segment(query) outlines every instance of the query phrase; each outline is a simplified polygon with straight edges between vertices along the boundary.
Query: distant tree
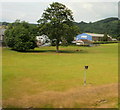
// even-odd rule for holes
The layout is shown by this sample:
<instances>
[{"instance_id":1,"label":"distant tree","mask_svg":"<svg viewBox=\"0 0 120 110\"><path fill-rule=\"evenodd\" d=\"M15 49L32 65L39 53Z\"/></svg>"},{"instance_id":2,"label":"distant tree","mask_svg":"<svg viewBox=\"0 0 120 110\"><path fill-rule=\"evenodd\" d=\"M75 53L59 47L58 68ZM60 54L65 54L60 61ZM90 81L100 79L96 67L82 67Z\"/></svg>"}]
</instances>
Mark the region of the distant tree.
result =
<instances>
[{"instance_id":1,"label":"distant tree","mask_svg":"<svg viewBox=\"0 0 120 110\"><path fill-rule=\"evenodd\" d=\"M117 37L117 40L120 41L120 37Z\"/></svg>"},{"instance_id":2,"label":"distant tree","mask_svg":"<svg viewBox=\"0 0 120 110\"><path fill-rule=\"evenodd\" d=\"M108 41L108 38L107 33L105 33L102 40L104 41Z\"/></svg>"},{"instance_id":3,"label":"distant tree","mask_svg":"<svg viewBox=\"0 0 120 110\"><path fill-rule=\"evenodd\" d=\"M115 32L112 34L115 34L115 38L119 40L120 42L120 20L118 20L117 25L113 32Z\"/></svg>"},{"instance_id":4,"label":"distant tree","mask_svg":"<svg viewBox=\"0 0 120 110\"><path fill-rule=\"evenodd\" d=\"M70 10L64 5L60 3L56 2L53 3L49 5L51 6L47 8L44 12L41 19L38 20L39 26L39 30L40 34L45 34L52 40L56 41L56 52L60 51L59 50L59 42L63 40L63 38L65 42L67 41L69 43L77 33L79 31L78 27L73 24L74 19L73 18L72 11Z\"/></svg>"},{"instance_id":5,"label":"distant tree","mask_svg":"<svg viewBox=\"0 0 120 110\"><path fill-rule=\"evenodd\" d=\"M9 24L7 30L5 32L5 41L7 45L8 46L13 49L17 51L26 51L30 49L34 49L36 47L35 36L33 32L32 34L33 27L31 27L28 23L24 21L20 22L20 20L17 20L13 23Z\"/></svg>"}]
</instances>

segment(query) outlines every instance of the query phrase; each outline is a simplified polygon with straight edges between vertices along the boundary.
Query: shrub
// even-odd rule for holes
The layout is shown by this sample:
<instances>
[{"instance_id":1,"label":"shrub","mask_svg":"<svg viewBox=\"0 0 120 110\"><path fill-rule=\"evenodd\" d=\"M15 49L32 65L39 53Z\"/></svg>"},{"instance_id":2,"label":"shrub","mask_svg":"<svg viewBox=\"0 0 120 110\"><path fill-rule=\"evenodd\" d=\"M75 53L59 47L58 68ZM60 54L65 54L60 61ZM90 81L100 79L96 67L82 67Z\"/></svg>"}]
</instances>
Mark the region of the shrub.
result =
<instances>
[{"instance_id":1,"label":"shrub","mask_svg":"<svg viewBox=\"0 0 120 110\"><path fill-rule=\"evenodd\" d=\"M118 43L120 41L97 41L92 44L103 44L114 43Z\"/></svg>"},{"instance_id":2,"label":"shrub","mask_svg":"<svg viewBox=\"0 0 120 110\"><path fill-rule=\"evenodd\" d=\"M33 29L30 29L34 27L31 27L28 23L23 21L24 22L21 22L17 20L18 21L16 21L8 26L7 30L5 32L5 41L8 47L9 47L17 51L26 51L30 49L34 49L36 47L35 36L32 32L31 30Z\"/></svg>"}]
</instances>

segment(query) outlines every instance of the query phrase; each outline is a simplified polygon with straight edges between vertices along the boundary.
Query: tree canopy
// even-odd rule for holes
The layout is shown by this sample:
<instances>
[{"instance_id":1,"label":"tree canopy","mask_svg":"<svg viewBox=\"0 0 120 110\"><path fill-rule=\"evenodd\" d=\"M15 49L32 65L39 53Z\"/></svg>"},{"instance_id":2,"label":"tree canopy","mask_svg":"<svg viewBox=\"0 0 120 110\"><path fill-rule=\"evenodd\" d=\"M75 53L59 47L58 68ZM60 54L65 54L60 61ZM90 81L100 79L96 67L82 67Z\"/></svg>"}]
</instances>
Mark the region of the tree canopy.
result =
<instances>
[{"instance_id":1,"label":"tree canopy","mask_svg":"<svg viewBox=\"0 0 120 110\"><path fill-rule=\"evenodd\" d=\"M107 33L105 33L102 39L104 41L108 41L108 37Z\"/></svg>"},{"instance_id":2,"label":"tree canopy","mask_svg":"<svg viewBox=\"0 0 120 110\"><path fill-rule=\"evenodd\" d=\"M43 13L41 19L38 20L39 26L39 30L40 34L45 34L52 40L56 40L56 50L58 53L59 47L59 42L65 40L63 41L67 41L68 43L72 41L74 36L79 32L79 28L73 24L74 19L73 18L72 11L69 9L64 5L60 3L56 2L53 3L49 5L51 6L47 8Z\"/></svg>"},{"instance_id":3,"label":"tree canopy","mask_svg":"<svg viewBox=\"0 0 120 110\"><path fill-rule=\"evenodd\" d=\"M34 30L36 30L33 28L36 28L29 25L31 24L28 24L28 23L24 21L20 22L21 21L17 20L13 23L9 24L7 30L5 32L5 41L7 45L8 46L13 49L19 51L26 51L30 49L34 49L36 46L35 38L35 34Z\"/></svg>"}]
</instances>

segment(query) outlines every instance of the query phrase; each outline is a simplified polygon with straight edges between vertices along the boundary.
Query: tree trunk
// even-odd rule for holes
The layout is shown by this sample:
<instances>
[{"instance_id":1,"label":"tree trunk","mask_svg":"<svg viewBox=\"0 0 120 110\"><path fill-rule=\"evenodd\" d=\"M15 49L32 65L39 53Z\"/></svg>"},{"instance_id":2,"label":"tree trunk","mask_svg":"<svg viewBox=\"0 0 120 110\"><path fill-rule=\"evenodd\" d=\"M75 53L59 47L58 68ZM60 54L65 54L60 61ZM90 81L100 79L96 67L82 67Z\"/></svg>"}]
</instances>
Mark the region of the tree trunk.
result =
<instances>
[{"instance_id":1,"label":"tree trunk","mask_svg":"<svg viewBox=\"0 0 120 110\"><path fill-rule=\"evenodd\" d=\"M56 43L56 51L58 54L59 50L59 40L57 40Z\"/></svg>"}]
</instances>

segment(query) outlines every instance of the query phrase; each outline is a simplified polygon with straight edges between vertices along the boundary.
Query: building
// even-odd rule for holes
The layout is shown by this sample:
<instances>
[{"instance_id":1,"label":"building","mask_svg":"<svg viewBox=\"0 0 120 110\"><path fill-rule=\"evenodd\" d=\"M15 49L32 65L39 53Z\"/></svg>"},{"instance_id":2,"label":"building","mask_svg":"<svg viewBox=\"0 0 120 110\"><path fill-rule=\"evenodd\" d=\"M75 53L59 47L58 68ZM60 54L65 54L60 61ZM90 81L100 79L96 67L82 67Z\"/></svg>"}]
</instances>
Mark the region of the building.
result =
<instances>
[{"instance_id":1,"label":"building","mask_svg":"<svg viewBox=\"0 0 120 110\"><path fill-rule=\"evenodd\" d=\"M43 46L50 46L51 44L50 39L47 37L49 36L43 35L39 36L36 36L36 38L37 42L36 42L38 47Z\"/></svg>"},{"instance_id":2,"label":"building","mask_svg":"<svg viewBox=\"0 0 120 110\"><path fill-rule=\"evenodd\" d=\"M0 28L0 45L1 47L4 40L4 33L6 29L2 28Z\"/></svg>"},{"instance_id":3,"label":"building","mask_svg":"<svg viewBox=\"0 0 120 110\"><path fill-rule=\"evenodd\" d=\"M91 40L92 42L92 36L88 34L84 33L83 33L81 34L80 34L76 36L76 40L86 39L87 40Z\"/></svg>"},{"instance_id":4,"label":"building","mask_svg":"<svg viewBox=\"0 0 120 110\"><path fill-rule=\"evenodd\" d=\"M91 45L93 43L92 40L92 36L88 34L84 33L77 35L75 39L76 46L77 45Z\"/></svg>"},{"instance_id":5,"label":"building","mask_svg":"<svg viewBox=\"0 0 120 110\"><path fill-rule=\"evenodd\" d=\"M92 41L102 41L102 40L104 36L104 34L100 34L90 33L85 33L87 34L91 36L92 36ZM108 38L108 41L112 41L112 37L108 35L107 34Z\"/></svg>"},{"instance_id":6,"label":"building","mask_svg":"<svg viewBox=\"0 0 120 110\"><path fill-rule=\"evenodd\" d=\"M77 35L74 40L73 43L76 43L76 45L90 45L95 41L102 41L104 36L104 34L100 34L90 33L83 33L78 35ZM107 35L108 37L108 41L115 41L118 39L113 39L111 36Z\"/></svg>"},{"instance_id":7,"label":"building","mask_svg":"<svg viewBox=\"0 0 120 110\"><path fill-rule=\"evenodd\" d=\"M90 40L84 39L80 39L82 40L78 40L76 43L76 45L87 45L92 46L92 43L94 43Z\"/></svg>"}]
</instances>

